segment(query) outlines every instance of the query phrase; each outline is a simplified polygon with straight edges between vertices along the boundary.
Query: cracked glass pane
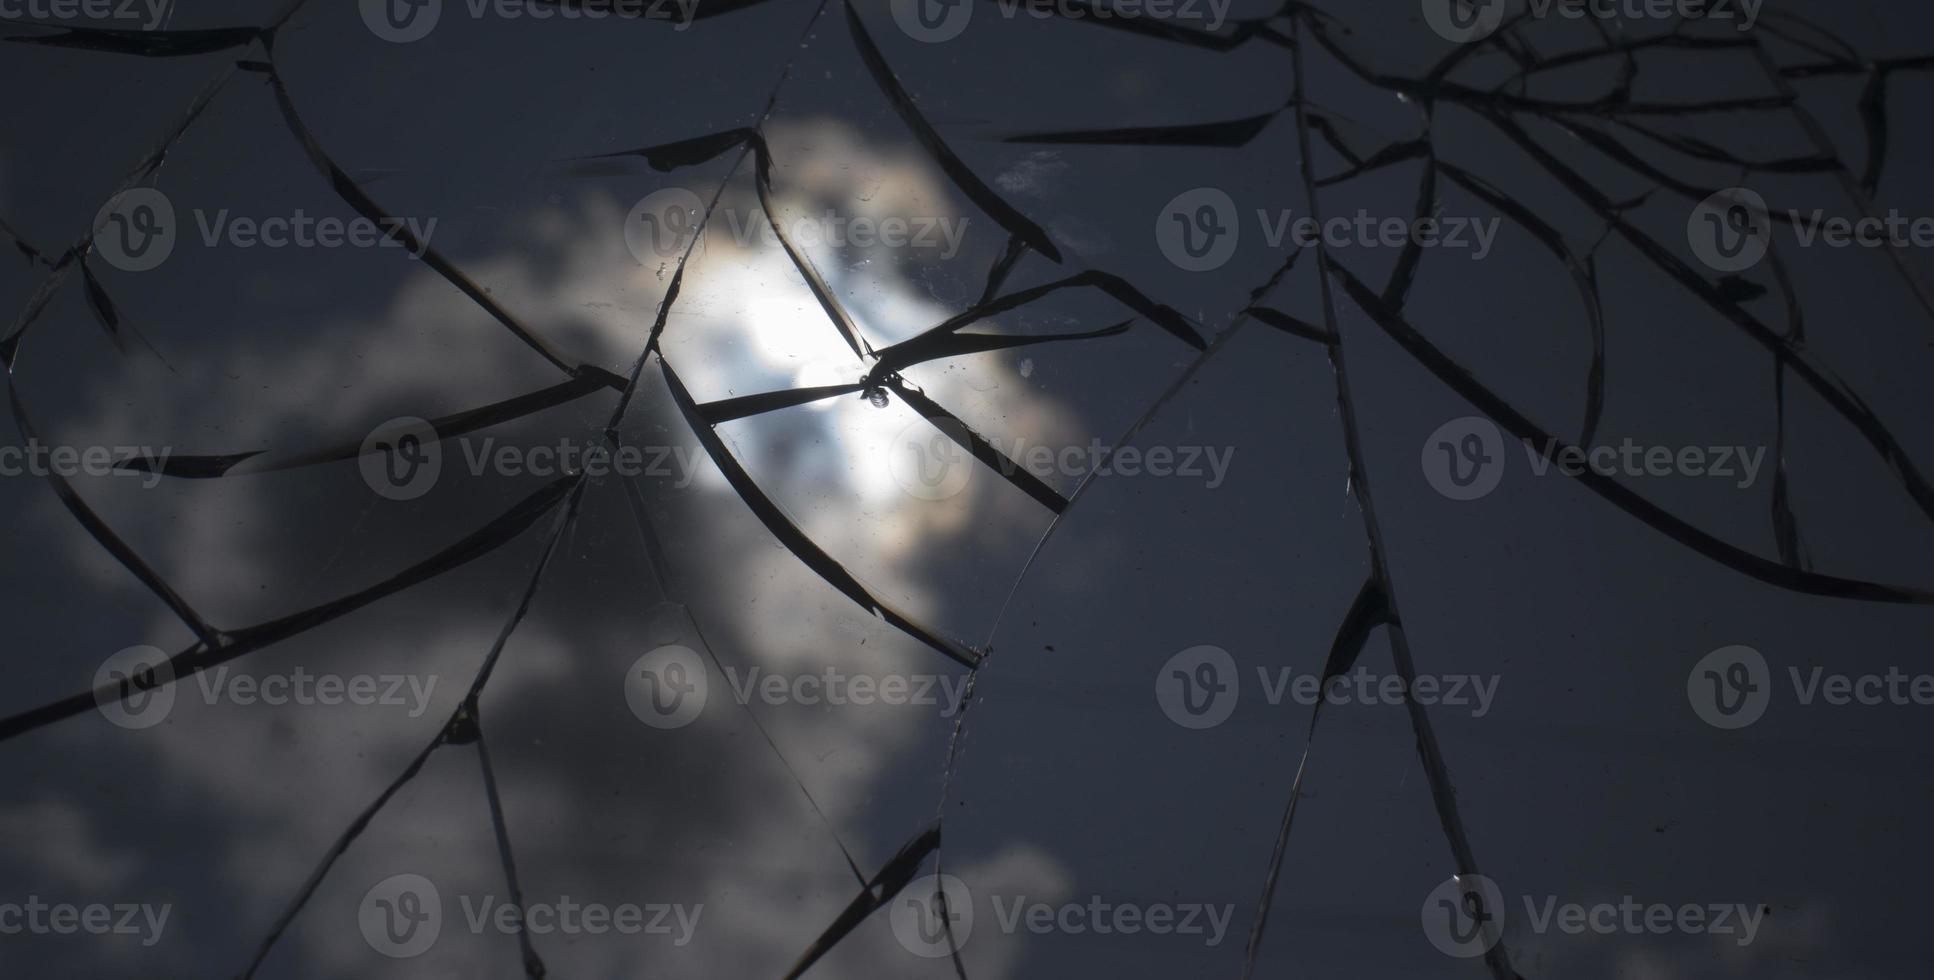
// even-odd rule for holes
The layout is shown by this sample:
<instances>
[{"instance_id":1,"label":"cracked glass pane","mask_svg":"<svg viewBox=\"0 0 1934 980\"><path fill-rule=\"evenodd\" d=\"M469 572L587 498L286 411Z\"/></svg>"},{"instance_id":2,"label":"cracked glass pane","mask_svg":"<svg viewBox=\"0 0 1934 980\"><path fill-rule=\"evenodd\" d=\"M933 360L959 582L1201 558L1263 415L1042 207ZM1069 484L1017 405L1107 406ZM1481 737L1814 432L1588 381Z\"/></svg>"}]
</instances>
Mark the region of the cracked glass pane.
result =
<instances>
[{"instance_id":1,"label":"cracked glass pane","mask_svg":"<svg viewBox=\"0 0 1934 980\"><path fill-rule=\"evenodd\" d=\"M15 109L0 145L0 494L10 675L0 715L0 960L25 976L821 976L1910 977L1924 973L1912 910L1928 871L1919 753L1934 706L1928 639L1934 211L1918 114L1934 80L1934 35L1921 8L1778 0L360 0L356 3L0 2L0 67Z\"/></svg>"}]
</instances>

